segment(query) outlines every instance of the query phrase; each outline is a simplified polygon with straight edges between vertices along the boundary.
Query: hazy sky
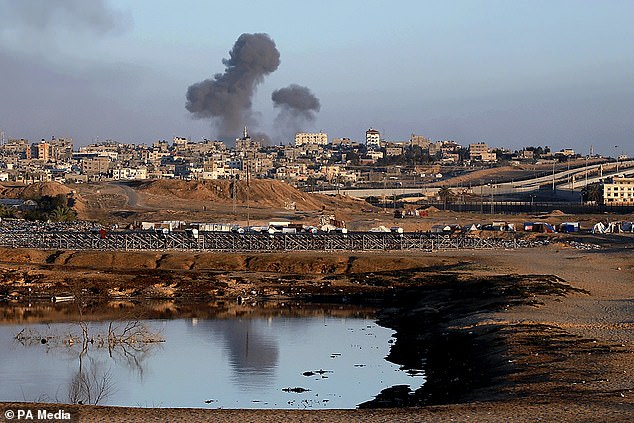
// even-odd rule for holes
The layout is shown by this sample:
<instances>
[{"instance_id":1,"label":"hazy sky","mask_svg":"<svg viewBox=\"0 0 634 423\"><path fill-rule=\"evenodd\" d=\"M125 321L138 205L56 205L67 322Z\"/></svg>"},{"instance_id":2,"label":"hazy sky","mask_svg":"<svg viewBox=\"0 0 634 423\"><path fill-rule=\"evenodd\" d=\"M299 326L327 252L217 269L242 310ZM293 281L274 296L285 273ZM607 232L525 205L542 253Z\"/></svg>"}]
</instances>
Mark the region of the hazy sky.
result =
<instances>
[{"instance_id":1,"label":"hazy sky","mask_svg":"<svg viewBox=\"0 0 634 423\"><path fill-rule=\"evenodd\" d=\"M596 152L613 155L622 151L634 156L634 1L389 1L323 0L319 2L280 1L140 0L0 0L0 127L9 137L25 137L34 141L54 135L73 137L77 145L108 138L124 142L149 142L181 135L195 140L217 136L212 121L193 119L185 107L187 87L226 70L222 62L241 33L268 33L281 55L278 69L264 78L253 99L254 129L272 134L276 114L270 93L293 83L308 87L320 100L321 110L305 130L327 132L329 136L362 139L367 128L376 127L390 140L407 140L411 132L462 143L485 141L494 146L517 148L527 145L548 145L556 149L571 147L585 154L593 144Z\"/></svg>"}]
</instances>

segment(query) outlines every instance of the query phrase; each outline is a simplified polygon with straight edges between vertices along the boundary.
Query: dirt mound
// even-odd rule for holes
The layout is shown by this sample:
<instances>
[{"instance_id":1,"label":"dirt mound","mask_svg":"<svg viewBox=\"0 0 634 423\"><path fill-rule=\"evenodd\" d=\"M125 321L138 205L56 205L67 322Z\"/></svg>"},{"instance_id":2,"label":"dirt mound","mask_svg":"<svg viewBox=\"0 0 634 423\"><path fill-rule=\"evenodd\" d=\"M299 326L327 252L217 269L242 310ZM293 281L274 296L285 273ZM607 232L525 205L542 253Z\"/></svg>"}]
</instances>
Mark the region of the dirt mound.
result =
<instances>
[{"instance_id":1,"label":"dirt mound","mask_svg":"<svg viewBox=\"0 0 634 423\"><path fill-rule=\"evenodd\" d=\"M294 203L295 208L302 210L322 209L325 203L319 196L304 193L283 182L274 180L251 180L247 186L246 181L218 180L192 181L174 180L156 180L141 184L137 189L147 194L193 200L214 201L229 203L235 198L237 203L244 204L248 201L252 205L258 207L284 208Z\"/></svg>"},{"instance_id":2,"label":"dirt mound","mask_svg":"<svg viewBox=\"0 0 634 423\"><path fill-rule=\"evenodd\" d=\"M16 198L29 199L38 198L44 196L55 196L60 194L67 195L73 191L64 185L56 182L44 182L42 183L37 183L24 186L18 186L0 185L0 196L7 198Z\"/></svg>"},{"instance_id":3,"label":"dirt mound","mask_svg":"<svg viewBox=\"0 0 634 423\"><path fill-rule=\"evenodd\" d=\"M548 214L551 216L561 216L566 214L560 210L557 209L552 211Z\"/></svg>"},{"instance_id":4,"label":"dirt mound","mask_svg":"<svg viewBox=\"0 0 634 423\"><path fill-rule=\"evenodd\" d=\"M440 211L439 209L433 206L431 206L424 209L423 210L424 212L431 213L435 213Z\"/></svg>"}]
</instances>

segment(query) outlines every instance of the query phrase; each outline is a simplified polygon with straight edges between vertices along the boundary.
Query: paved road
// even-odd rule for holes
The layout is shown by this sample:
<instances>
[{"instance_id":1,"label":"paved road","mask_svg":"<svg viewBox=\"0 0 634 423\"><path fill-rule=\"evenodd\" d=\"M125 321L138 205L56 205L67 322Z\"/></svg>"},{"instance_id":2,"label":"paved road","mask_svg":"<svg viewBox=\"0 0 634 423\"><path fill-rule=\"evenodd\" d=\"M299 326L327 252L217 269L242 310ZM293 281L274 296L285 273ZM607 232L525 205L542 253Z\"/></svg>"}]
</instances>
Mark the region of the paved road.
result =
<instances>
[{"instance_id":1,"label":"paved road","mask_svg":"<svg viewBox=\"0 0 634 423\"><path fill-rule=\"evenodd\" d=\"M537 191L541 186L553 184L553 179L556 187L560 189L564 188L578 190L586 184L585 176L588 172L587 184L597 182L607 177L619 175L634 176L634 159L618 163L618 172L616 162L591 165L573 169L556 172L552 175L544 176L521 181L500 183L495 184L473 185L470 190L475 194L490 195L493 190L493 195ZM363 199L370 196L385 197L396 195L401 196L405 194L435 194L439 188L422 188L405 188L347 189L323 191L319 193L330 195L341 194ZM464 189L464 187L450 187L454 189ZM594 176L595 172L599 175Z\"/></svg>"}]
</instances>

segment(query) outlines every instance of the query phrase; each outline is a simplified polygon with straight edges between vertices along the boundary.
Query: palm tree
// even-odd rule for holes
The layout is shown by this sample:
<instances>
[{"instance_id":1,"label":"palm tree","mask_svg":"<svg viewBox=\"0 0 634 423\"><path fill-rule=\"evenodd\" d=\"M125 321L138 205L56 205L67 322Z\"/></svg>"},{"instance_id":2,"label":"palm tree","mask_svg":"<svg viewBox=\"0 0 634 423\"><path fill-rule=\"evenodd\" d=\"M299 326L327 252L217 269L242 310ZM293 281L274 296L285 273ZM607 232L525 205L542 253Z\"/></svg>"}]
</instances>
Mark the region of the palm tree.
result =
<instances>
[{"instance_id":1,"label":"palm tree","mask_svg":"<svg viewBox=\"0 0 634 423\"><path fill-rule=\"evenodd\" d=\"M77 215L75 211L67 206L59 205L48 214L48 218L52 221L57 222L68 222L76 220Z\"/></svg>"},{"instance_id":2,"label":"palm tree","mask_svg":"<svg viewBox=\"0 0 634 423\"><path fill-rule=\"evenodd\" d=\"M438 192L438 196L443 203L443 207L446 208L447 204L450 202L454 195L454 194L450 188L446 186L444 186L440 188Z\"/></svg>"},{"instance_id":3,"label":"palm tree","mask_svg":"<svg viewBox=\"0 0 634 423\"><path fill-rule=\"evenodd\" d=\"M598 183L595 183L585 186L582 191L583 199L586 202L594 202L597 204L601 204L603 201L603 189L602 185Z\"/></svg>"}]
</instances>

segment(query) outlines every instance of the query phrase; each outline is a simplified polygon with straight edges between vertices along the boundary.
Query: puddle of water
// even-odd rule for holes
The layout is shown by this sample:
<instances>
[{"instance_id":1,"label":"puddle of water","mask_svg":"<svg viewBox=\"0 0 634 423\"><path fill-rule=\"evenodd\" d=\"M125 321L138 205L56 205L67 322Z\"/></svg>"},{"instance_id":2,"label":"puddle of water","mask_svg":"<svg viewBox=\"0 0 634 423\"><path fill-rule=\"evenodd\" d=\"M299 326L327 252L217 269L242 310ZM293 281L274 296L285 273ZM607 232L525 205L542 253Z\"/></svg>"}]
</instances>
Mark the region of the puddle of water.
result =
<instances>
[{"instance_id":1,"label":"puddle of water","mask_svg":"<svg viewBox=\"0 0 634 423\"><path fill-rule=\"evenodd\" d=\"M97 399L101 405L165 407L235 408L352 408L375 397L382 389L397 385L409 385L413 391L425 382L421 372L405 372L386 360L394 331L379 326L369 318L260 316L247 318L223 319L202 319L146 320L140 322L152 333L159 333L164 342L119 344L108 346L108 322L90 322L86 331L93 340L82 353L82 342L70 344L64 341L71 337L77 341L83 332L77 323L0 325L0 401L93 402ZM22 335L37 334L33 338L19 342L14 336L24 328L28 328ZM125 322L117 322L115 333L124 333ZM52 336L42 345L41 337Z\"/></svg>"}]
</instances>

